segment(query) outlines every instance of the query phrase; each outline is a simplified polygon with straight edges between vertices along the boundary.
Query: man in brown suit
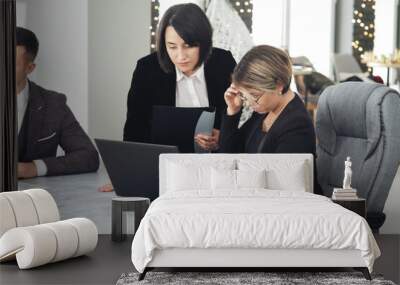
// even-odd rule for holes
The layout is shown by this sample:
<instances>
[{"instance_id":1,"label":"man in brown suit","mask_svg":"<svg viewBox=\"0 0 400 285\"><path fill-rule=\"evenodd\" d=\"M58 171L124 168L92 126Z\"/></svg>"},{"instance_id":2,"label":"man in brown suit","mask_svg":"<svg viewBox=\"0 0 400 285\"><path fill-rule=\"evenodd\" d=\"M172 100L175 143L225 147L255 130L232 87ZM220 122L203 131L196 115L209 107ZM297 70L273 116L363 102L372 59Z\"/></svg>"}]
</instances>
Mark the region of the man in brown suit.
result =
<instances>
[{"instance_id":1,"label":"man in brown suit","mask_svg":"<svg viewBox=\"0 0 400 285\"><path fill-rule=\"evenodd\" d=\"M96 171L99 166L99 158L98 153L90 139L81 127L66 103L66 96L43 88L28 80L28 76L35 68L34 61L38 51L39 43L34 33L29 30L18 27L16 33L17 46L16 51L16 82L18 114L18 153L19 157L18 172L18 178L28 178L47 175L59 175L80 173ZM56 157L58 145L64 150L65 155Z\"/></svg>"}]
</instances>

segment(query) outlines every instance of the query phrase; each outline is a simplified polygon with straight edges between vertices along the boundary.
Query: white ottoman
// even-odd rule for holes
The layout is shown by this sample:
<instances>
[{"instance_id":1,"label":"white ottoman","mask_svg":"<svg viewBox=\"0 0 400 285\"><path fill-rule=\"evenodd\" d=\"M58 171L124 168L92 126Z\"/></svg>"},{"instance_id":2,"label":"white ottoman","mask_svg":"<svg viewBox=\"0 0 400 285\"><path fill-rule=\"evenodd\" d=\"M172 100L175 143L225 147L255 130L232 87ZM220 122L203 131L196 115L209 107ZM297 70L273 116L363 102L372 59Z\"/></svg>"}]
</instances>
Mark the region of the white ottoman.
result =
<instances>
[{"instance_id":1,"label":"white ottoman","mask_svg":"<svg viewBox=\"0 0 400 285\"><path fill-rule=\"evenodd\" d=\"M0 193L0 262L16 258L18 265L20 269L26 269L83 255L95 249L98 239L98 234L96 226L91 220L84 218L77 218L61 221L59 221L59 213L55 202L51 195L46 191L42 189L31 189L31 190Z\"/></svg>"}]
</instances>

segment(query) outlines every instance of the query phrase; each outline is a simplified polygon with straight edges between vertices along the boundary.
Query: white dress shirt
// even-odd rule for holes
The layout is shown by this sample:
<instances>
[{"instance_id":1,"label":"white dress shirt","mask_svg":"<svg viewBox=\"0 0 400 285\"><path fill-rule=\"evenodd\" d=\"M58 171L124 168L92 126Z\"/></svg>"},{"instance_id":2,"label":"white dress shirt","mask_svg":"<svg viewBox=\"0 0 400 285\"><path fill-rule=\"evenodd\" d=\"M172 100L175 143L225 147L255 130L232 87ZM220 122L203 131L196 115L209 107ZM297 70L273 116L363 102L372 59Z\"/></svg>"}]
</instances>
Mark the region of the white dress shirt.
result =
<instances>
[{"instance_id":1,"label":"white dress shirt","mask_svg":"<svg viewBox=\"0 0 400 285\"><path fill-rule=\"evenodd\" d=\"M17 96L18 124L18 133L20 132L28 104L29 96L29 83L27 82L24 88ZM37 176L45 176L47 173L47 167L43 160L34 160L33 163L35 164L37 171Z\"/></svg>"},{"instance_id":2,"label":"white dress shirt","mask_svg":"<svg viewBox=\"0 0 400 285\"><path fill-rule=\"evenodd\" d=\"M24 88L17 96L17 100L18 120L18 133L19 133L21 128L24 117L28 103L29 93L29 84L27 83Z\"/></svg>"},{"instance_id":3,"label":"white dress shirt","mask_svg":"<svg viewBox=\"0 0 400 285\"><path fill-rule=\"evenodd\" d=\"M209 103L207 89L204 72L204 65L202 64L196 71L195 73L190 76L187 76L175 67L176 69L176 107L209 107Z\"/></svg>"}]
</instances>

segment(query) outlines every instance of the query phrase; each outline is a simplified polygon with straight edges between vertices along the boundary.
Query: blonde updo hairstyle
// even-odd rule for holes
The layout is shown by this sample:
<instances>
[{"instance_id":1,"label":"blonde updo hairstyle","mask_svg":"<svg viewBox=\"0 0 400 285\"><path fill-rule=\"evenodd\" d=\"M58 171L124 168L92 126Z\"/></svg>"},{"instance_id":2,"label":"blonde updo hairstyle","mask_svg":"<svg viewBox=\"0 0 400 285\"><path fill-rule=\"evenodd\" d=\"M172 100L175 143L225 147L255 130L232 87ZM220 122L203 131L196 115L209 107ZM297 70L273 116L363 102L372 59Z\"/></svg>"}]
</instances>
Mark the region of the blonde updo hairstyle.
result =
<instances>
[{"instance_id":1,"label":"blonde updo hairstyle","mask_svg":"<svg viewBox=\"0 0 400 285\"><path fill-rule=\"evenodd\" d=\"M232 80L235 85L245 88L256 89L256 90L265 91L275 90L279 84L283 86L281 94L285 94L289 90L292 74L292 66L291 59L285 51L268 45L259 45L248 51L240 61L234 70L232 77Z\"/></svg>"}]
</instances>

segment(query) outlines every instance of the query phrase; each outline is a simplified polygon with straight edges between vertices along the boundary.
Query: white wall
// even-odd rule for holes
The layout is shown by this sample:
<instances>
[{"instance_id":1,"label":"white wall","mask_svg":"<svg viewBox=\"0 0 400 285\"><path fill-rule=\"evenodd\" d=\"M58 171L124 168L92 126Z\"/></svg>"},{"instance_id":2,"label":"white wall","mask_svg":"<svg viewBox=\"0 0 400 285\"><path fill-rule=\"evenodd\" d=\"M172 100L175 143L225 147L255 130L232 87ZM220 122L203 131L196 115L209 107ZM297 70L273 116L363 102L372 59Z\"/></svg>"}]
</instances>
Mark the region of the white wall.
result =
<instances>
[{"instance_id":1,"label":"white wall","mask_svg":"<svg viewBox=\"0 0 400 285\"><path fill-rule=\"evenodd\" d=\"M31 79L45 88L63 93L67 96L68 104L84 129L88 130L88 52L87 31L88 27L87 20L87 0L37 0L33 1L23 0L17 0L17 23L30 29L36 34L39 40L39 51L37 59L37 66L36 71L32 74Z\"/></svg>"},{"instance_id":2,"label":"white wall","mask_svg":"<svg viewBox=\"0 0 400 285\"><path fill-rule=\"evenodd\" d=\"M113 1L103 0L17 0L17 24L30 29L37 35L40 45L37 60L37 67L30 77L34 81L43 87L63 93L67 96L68 104L84 129L88 132L91 137L100 137L114 139L121 139L126 115L126 99L130 84L131 77L137 60L141 57L148 54L150 49L150 1L117 0Z\"/></svg>"},{"instance_id":3,"label":"white wall","mask_svg":"<svg viewBox=\"0 0 400 285\"><path fill-rule=\"evenodd\" d=\"M148 54L150 50L150 1L114 0L89 0L89 93L89 132L92 137L97 137L120 140L122 139L124 125L126 117L126 101L134 68L138 59Z\"/></svg>"},{"instance_id":4,"label":"white wall","mask_svg":"<svg viewBox=\"0 0 400 285\"><path fill-rule=\"evenodd\" d=\"M17 0L16 5L16 14L17 26L26 27L27 13L27 7L28 3L20 0Z\"/></svg>"}]
</instances>

